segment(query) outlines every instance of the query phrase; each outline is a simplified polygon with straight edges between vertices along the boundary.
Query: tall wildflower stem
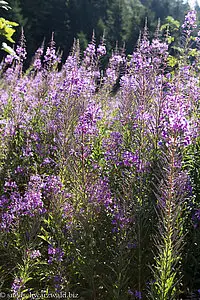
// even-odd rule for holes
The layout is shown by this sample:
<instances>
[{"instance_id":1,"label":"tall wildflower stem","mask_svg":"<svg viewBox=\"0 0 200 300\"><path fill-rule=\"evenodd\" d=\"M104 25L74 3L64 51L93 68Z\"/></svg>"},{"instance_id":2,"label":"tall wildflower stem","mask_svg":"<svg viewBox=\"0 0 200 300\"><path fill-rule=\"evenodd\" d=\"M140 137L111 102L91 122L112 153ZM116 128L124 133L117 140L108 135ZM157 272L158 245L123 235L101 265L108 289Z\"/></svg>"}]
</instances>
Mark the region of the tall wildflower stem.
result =
<instances>
[{"instance_id":1,"label":"tall wildflower stem","mask_svg":"<svg viewBox=\"0 0 200 300\"><path fill-rule=\"evenodd\" d=\"M139 211L138 219L139 217L138 224L138 248L139 246L138 253L138 290L141 291L141 266L142 260L141 253L141 229L142 227L140 213ZM141 172L142 168L142 164L141 166L142 159L141 154L142 154L143 136L144 124L142 119L141 130L140 142L139 153L139 169ZM142 195L142 174L140 174L139 181L139 206L141 206L142 206L143 202ZM140 207L139 209L139 210L142 208Z\"/></svg>"},{"instance_id":2,"label":"tall wildflower stem","mask_svg":"<svg viewBox=\"0 0 200 300\"><path fill-rule=\"evenodd\" d=\"M161 300L176 299L179 292L180 273L181 253L183 236L182 229L183 223L181 215L183 209L184 189L184 177L180 176L182 175L179 164L179 159L177 151L176 135L168 147L168 157L165 158L165 164L163 172L165 173L160 186L161 195L157 196L158 200L159 227L159 231L156 244L158 252L153 269L155 282L152 286L152 299Z\"/></svg>"},{"instance_id":3,"label":"tall wildflower stem","mask_svg":"<svg viewBox=\"0 0 200 300\"><path fill-rule=\"evenodd\" d=\"M81 136L81 141L82 139L81 146L81 168L82 176L83 192L83 197L85 201L85 187L86 189L85 184L85 165L84 150L84 134L82 131Z\"/></svg>"}]
</instances>

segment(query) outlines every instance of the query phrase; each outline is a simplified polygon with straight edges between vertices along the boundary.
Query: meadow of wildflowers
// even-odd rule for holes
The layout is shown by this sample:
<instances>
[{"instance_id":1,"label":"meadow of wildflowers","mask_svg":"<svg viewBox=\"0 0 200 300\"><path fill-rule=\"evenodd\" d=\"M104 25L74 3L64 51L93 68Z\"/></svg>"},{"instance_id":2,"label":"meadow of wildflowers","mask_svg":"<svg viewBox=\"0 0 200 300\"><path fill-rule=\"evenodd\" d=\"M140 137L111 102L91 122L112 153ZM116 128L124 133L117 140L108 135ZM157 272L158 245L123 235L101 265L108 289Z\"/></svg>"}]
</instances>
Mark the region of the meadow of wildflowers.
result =
<instances>
[{"instance_id":1,"label":"meadow of wildflowers","mask_svg":"<svg viewBox=\"0 0 200 300\"><path fill-rule=\"evenodd\" d=\"M24 35L16 48L16 55L7 55L1 64L0 95L0 290L0 296L16 299L47 299L54 298L92 300L111 300L146 299L159 300L200 299L200 139L199 135L200 123L199 99L200 41L195 12L189 11L181 28L181 38L176 49L176 58L170 54L169 33L161 37L159 28L150 42L145 28L132 55L126 56L124 50L114 49L106 68L102 67L106 49L103 39L96 47L94 35L83 55L81 54L78 41L74 42L73 48L65 63L61 65L61 55L56 50L53 37L46 51L43 45L37 50L29 69L23 70L23 64L27 56ZM112 90L119 81L119 89Z\"/></svg>"}]
</instances>

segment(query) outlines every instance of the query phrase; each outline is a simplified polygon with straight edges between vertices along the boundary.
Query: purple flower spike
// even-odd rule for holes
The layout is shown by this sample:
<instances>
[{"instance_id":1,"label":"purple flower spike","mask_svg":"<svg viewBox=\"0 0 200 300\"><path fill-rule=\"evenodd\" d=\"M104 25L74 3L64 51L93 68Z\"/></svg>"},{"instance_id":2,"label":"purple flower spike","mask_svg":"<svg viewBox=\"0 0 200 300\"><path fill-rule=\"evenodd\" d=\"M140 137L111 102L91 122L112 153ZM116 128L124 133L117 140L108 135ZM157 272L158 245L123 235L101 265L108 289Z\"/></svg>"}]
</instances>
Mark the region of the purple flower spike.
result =
<instances>
[{"instance_id":1,"label":"purple flower spike","mask_svg":"<svg viewBox=\"0 0 200 300\"><path fill-rule=\"evenodd\" d=\"M31 254L30 255L31 260L32 259L36 259L42 256L41 255L41 254L39 250L33 250Z\"/></svg>"},{"instance_id":2,"label":"purple flower spike","mask_svg":"<svg viewBox=\"0 0 200 300\"><path fill-rule=\"evenodd\" d=\"M183 29L186 29L197 28L197 20L196 11L194 10L191 11L190 10L186 16L185 15L185 20L182 26Z\"/></svg>"},{"instance_id":3,"label":"purple flower spike","mask_svg":"<svg viewBox=\"0 0 200 300\"><path fill-rule=\"evenodd\" d=\"M90 102L83 115L80 117L78 125L75 131L76 134L80 135L85 134L90 135L94 135L98 133L97 122L97 121L101 119L102 115L102 112L100 106L93 102Z\"/></svg>"},{"instance_id":4,"label":"purple flower spike","mask_svg":"<svg viewBox=\"0 0 200 300\"><path fill-rule=\"evenodd\" d=\"M106 47L105 46L101 44L101 45L98 46L97 51L97 55L100 57L106 55Z\"/></svg>"}]
</instances>

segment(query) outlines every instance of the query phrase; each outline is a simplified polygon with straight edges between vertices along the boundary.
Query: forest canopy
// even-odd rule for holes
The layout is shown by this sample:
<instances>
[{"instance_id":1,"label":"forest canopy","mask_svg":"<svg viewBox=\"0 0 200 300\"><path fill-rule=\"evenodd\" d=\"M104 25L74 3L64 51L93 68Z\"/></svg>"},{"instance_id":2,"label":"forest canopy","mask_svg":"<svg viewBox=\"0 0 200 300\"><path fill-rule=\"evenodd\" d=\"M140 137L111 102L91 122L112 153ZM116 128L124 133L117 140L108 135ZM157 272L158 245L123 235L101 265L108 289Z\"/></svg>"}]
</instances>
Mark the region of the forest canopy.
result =
<instances>
[{"instance_id":1,"label":"forest canopy","mask_svg":"<svg viewBox=\"0 0 200 300\"><path fill-rule=\"evenodd\" d=\"M12 10L2 11L3 17L16 22L20 25L16 34L15 40L18 40L20 36L20 27L23 27L27 43L27 48L30 58L35 51L42 43L44 39L48 44L53 31L57 46L63 51L65 56L67 56L72 46L74 38L79 38L81 47L83 50L91 39L93 30L98 43L103 34L105 35L105 41L108 49L115 47L116 41L121 48L125 42L126 52L131 53L137 41L141 28L144 27L145 18L148 18L148 25L150 36L154 32L159 18L162 24L166 23L166 17L171 16L182 23L185 13L189 10L189 5L184 0L41 0L30 1L28 0L10 0L8 2ZM196 5L197 13L200 6Z\"/></svg>"}]
</instances>

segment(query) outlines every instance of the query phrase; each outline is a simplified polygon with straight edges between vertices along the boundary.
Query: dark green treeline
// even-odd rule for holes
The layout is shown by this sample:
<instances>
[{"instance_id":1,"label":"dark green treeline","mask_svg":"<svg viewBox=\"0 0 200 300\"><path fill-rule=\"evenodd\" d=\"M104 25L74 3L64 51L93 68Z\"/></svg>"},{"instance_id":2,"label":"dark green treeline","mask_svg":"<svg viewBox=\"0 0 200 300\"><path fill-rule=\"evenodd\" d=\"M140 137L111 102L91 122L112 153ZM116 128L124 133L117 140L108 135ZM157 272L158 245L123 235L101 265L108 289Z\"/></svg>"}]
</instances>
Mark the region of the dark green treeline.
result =
<instances>
[{"instance_id":1,"label":"dark green treeline","mask_svg":"<svg viewBox=\"0 0 200 300\"><path fill-rule=\"evenodd\" d=\"M79 38L83 50L87 43L91 39L92 33L94 29L97 42L99 42L101 36L105 33L106 44L109 49L114 48L117 40L120 48L125 42L126 51L130 54L138 38L139 32L144 25L144 21L147 16L148 24L150 34L155 30L158 18L164 23L165 19L169 15L180 21L183 20L185 12L190 8L183 0L8 0L9 4L12 8L9 12L1 11L1 15L6 18L18 22L24 30L27 43L28 53L32 56L35 51L41 44L44 39L49 42L52 32L54 32L55 40L58 47L63 50L66 57L72 46L74 38ZM15 36L15 40L18 40L20 33L19 28Z\"/></svg>"}]
</instances>

